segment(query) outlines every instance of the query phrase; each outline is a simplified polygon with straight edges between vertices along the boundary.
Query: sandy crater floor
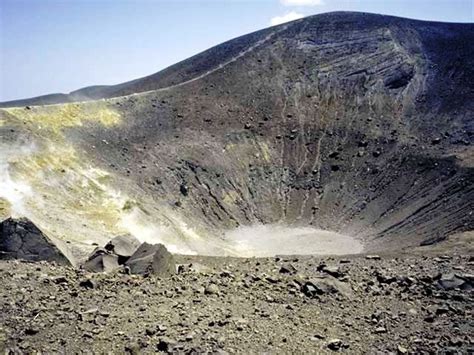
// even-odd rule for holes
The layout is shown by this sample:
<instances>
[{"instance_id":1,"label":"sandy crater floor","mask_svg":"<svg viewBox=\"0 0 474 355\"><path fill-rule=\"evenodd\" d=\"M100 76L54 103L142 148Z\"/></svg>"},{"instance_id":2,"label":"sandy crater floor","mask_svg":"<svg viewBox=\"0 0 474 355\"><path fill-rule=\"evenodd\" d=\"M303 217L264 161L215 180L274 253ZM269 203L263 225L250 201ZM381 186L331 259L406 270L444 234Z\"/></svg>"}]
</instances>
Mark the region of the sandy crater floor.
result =
<instances>
[{"instance_id":1,"label":"sandy crater floor","mask_svg":"<svg viewBox=\"0 0 474 355\"><path fill-rule=\"evenodd\" d=\"M225 237L226 241L230 243L230 247L241 257L269 257L277 255L333 255L356 254L363 252L363 246L361 242L355 238L330 231L322 230L310 227L293 227L278 225L257 225L253 226L246 226L240 227L227 233Z\"/></svg>"}]
</instances>

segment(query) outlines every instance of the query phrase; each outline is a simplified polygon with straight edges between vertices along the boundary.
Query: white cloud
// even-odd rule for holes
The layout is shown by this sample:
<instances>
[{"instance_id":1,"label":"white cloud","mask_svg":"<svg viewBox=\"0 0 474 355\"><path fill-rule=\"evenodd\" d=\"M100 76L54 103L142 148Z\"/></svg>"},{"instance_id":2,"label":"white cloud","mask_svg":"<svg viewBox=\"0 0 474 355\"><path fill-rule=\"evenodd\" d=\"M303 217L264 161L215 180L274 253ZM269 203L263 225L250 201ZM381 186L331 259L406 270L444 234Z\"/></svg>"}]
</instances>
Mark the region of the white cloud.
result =
<instances>
[{"instance_id":1,"label":"white cloud","mask_svg":"<svg viewBox=\"0 0 474 355\"><path fill-rule=\"evenodd\" d=\"M273 17L270 22L272 26L284 23L302 18L304 16L303 14L292 11L284 15L280 16Z\"/></svg>"},{"instance_id":2,"label":"white cloud","mask_svg":"<svg viewBox=\"0 0 474 355\"><path fill-rule=\"evenodd\" d=\"M286 6L312 6L323 5L325 1L321 0L280 0L281 3Z\"/></svg>"}]
</instances>

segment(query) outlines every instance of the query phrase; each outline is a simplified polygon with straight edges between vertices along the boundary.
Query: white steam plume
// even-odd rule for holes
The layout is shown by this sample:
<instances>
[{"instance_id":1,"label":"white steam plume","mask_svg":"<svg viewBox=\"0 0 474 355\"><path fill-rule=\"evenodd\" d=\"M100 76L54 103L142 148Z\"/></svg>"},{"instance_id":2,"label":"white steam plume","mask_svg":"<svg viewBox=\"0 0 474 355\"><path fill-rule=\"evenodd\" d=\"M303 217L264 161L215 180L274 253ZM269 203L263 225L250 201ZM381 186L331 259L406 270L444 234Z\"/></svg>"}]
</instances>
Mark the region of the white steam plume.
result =
<instances>
[{"instance_id":1,"label":"white steam plume","mask_svg":"<svg viewBox=\"0 0 474 355\"><path fill-rule=\"evenodd\" d=\"M14 217L26 216L25 201L26 198L32 195L32 189L26 182L16 179L12 179L10 169L10 162L30 153L34 150L34 146L30 145L31 146L0 146L0 198L4 199L10 204L11 208L10 214Z\"/></svg>"}]
</instances>

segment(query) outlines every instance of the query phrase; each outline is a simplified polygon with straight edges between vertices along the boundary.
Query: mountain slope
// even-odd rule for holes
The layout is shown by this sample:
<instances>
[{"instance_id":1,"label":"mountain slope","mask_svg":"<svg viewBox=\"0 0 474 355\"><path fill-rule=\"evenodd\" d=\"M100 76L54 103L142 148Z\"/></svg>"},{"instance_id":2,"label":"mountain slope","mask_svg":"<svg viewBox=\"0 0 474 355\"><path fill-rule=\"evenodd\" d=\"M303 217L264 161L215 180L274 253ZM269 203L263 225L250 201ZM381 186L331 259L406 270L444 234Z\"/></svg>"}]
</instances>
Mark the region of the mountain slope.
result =
<instances>
[{"instance_id":1,"label":"mountain slope","mask_svg":"<svg viewBox=\"0 0 474 355\"><path fill-rule=\"evenodd\" d=\"M168 87L191 80L217 68L234 59L238 56L270 39L275 33L267 29L260 31L226 42L152 75L120 84L111 86L103 85L87 87L74 91L69 94L54 94L41 96L29 99L17 100L0 103L0 107L9 107L31 105L40 105L92 100L97 99L128 95L141 92L159 89Z\"/></svg>"},{"instance_id":2,"label":"mountain slope","mask_svg":"<svg viewBox=\"0 0 474 355\"><path fill-rule=\"evenodd\" d=\"M350 236L362 242L366 251L414 246L425 240L440 240L454 233L474 228L473 96L474 26L470 24L446 24L359 13L331 13L318 15L244 36L216 47L151 76L115 86L86 88L67 96L67 101L101 97L108 100L45 106L1 109L0 135L16 151L1 158L9 179L4 185L21 184L23 193L4 194L5 206L27 216L46 231L59 238L79 242L104 241L114 234L129 231L140 239L163 242L174 251L214 254L238 252L221 235L238 227L260 225L309 226ZM30 105L43 101L31 99L13 105ZM55 96L56 102L66 98Z\"/></svg>"}]
</instances>

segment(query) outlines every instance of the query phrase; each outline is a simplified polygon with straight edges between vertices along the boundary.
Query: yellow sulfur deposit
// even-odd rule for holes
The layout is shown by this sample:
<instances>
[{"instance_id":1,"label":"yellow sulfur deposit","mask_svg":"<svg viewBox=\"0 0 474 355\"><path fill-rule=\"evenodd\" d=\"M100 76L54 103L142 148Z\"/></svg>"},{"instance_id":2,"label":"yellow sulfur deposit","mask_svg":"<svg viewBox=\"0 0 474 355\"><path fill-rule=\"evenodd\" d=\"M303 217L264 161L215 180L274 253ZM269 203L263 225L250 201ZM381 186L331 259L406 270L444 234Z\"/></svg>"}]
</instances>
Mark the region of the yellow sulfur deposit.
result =
<instances>
[{"instance_id":1,"label":"yellow sulfur deposit","mask_svg":"<svg viewBox=\"0 0 474 355\"><path fill-rule=\"evenodd\" d=\"M109 127L120 123L120 115L115 111L102 102L92 102L90 103L79 104L73 103L59 105L41 106L28 108L10 108L3 110L9 114L8 118L17 120L29 125L32 129L45 130L52 133L59 134L66 128L83 126L85 124L98 123L104 126Z\"/></svg>"}]
</instances>

